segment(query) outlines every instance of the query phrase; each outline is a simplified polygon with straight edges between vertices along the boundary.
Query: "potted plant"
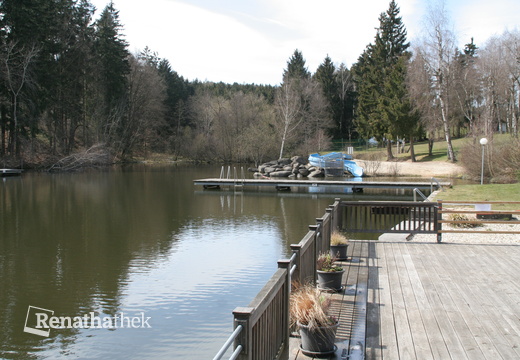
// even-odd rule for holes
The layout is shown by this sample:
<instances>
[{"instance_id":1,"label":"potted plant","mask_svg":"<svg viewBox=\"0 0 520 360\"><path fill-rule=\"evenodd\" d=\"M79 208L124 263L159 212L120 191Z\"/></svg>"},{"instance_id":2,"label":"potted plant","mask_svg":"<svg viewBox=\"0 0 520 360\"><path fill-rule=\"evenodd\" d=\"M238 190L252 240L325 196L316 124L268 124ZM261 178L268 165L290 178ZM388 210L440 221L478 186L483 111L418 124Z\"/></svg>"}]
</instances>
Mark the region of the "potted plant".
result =
<instances>
[{"instance_id":1,"label":"potted plant","mask_svg":"<svg viewBox=\"0 0 520 360\"><path fill-rule=\"evenodd\" d=\"M342 278L344 271L343 267L335 265L336 258L329 253L320 253L317 260L317 267L318 288L322 290L338 291L342 290Z\"/></svg>"},{"instance_id":2,"label":"potted plant","mask_svg":"<svg viewBox=\"0 0 520 360\"><path fill-rule=\"evenodd\" d=\"M347 252L349 241L347 237L342 233L338 231L334 231L331 235L330 242L330 250L331 256L335 257L341 261L347 260Z\"/></svg>"},{"instance_id":3,"label":"potted plant","mask_svg":"<svg viewBox=\"0 0 520 360\"><path fill-rule=\"evenodd\" d=\"M300 348L305 355L318 357L326 355L333 354L337 348L334 343L336 331L339 325L338 321L333 317L328 314L330 303L330 299L326 298L318 289L311 285L303 285L294 290L290 299L290 315L292 325L296 324L298 326L301 339L301 343Z\"/></svg>"}]
</instances>

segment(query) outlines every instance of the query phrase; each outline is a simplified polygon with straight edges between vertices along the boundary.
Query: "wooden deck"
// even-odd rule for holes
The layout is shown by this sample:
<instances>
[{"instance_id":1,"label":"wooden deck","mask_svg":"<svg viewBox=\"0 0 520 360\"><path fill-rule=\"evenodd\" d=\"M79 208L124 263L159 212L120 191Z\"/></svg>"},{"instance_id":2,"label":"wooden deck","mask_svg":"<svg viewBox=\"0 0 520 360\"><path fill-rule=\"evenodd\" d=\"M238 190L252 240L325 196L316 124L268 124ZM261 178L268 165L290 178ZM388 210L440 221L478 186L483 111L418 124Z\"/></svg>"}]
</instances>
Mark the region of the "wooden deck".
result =
<instances>
[{"instance_id":1,"label":"wooden deck","mask_svg":"<svg viewBox=\"0 0 520 360\"><path fill-rule=\"evenodd\" d=\"M357 189L372 188L397 189L430 189L432 186L432 182L418 182L396 181L372 181L366 180L362 181L340 180L324 180L320 179L306 180L289 179L285 178L255 179L230 179L209 178L194 180L194 185L199 185L205 188L213 188L223 186L238 186L242 187L249 186L267 186L286 189L292 187L321 187L327 188L350 187L355 190ZM451 182L434 182L432 187L436 189L438 186L447 187L451 187Z\"/></svg>"},{"instance_id":2,"label":"wooden deck","mask_svg":"<svg viewBox=\"0 0 520 360\"><path fill-rule=\"evenodd\" d=\"M21 169L0 169L0 177L15 176L21 175L23 170Z\"/></svg>"},{"instance_id":3,"label":"wooden deck","mask_svg":"<svg viewBox=\"0 0 520 360\"><path fill-rule=\"evenodd\" d=\"M333 297L333 313L341 319L336 339L338 349L333 359L520 359L520 259L520 245L509 245L395 242L371 241L351 241L349 248L353 261L347 262L348 268L344 276L346 287L344 292L328 295ZM310 359L299 351L299 338L293 337L290 344L289 359Z\"/></svg>"}]
</instances>

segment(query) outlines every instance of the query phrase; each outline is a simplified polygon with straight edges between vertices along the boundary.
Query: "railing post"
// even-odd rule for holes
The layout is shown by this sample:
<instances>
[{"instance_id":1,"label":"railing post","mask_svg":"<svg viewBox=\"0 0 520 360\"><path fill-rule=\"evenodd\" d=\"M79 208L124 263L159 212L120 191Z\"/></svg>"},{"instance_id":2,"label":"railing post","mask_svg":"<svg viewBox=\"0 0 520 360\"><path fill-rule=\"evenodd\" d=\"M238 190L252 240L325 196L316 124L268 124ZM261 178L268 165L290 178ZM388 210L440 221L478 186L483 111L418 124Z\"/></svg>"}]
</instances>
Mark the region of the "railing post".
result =
<instances>
[{"instance_id":1,"label":"railing post","mask_svg":"<svg viewBox=\"0 0 520 360\"><path fill-rule=\"evenodd\" d=\"M286 281L285 292L283 296L282 326L284 347L285 349L289 349L290 327L290 314L289 307L291 288L291 275L290 271L291 265L290 259L278 260L278 268L282 268L286 270Z\"/></svg>"},{"instance_id":2,"label":"railing post","mask_svg":"<svg viewBox=\"0 0 520 360\"><path fill-rule=\"evenodd\" d=\"M442 232L441 234L442 226L442 221L442 200L438 200L437 203L437 222L436 226L437 234L437 241L439 244L442 240Z\"/></svg>"},{"instance_id":3,"label":"railing post","mask_svg":"<svg viewBox=\"0 0 520 360\"><path fill-rule=\"evenodd\" d=\"M253 340L252 333L252 325L250 320L252 312L255 308L247 307L238 307L233 311L234 317L234 325L235 329L238 325L242 325L243 329L240 333L235 340L234 347L242 346L242 350L236 359L241 360L253 360L252 347Z\"/></svg>"}]
</instances>

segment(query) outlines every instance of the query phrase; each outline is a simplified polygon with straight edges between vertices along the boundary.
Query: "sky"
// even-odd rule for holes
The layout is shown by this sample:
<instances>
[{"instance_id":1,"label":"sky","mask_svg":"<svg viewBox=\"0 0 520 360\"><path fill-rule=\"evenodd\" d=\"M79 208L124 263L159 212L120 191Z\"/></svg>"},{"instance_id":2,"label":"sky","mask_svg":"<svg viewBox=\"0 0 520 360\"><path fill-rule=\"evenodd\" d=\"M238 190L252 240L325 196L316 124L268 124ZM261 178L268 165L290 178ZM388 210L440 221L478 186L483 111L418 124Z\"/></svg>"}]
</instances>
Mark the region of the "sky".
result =
<instances>
[{"instance_id":1,"label":"sky","mask_svg":"<svg viewBox=\"0 0 520 360\"><path fill-rule=\"evenodd\" d=\"M169 61L173 70L190 81L194 80L244 84L248 83L277 85L281 83L283 71L287 66L287 62L296 49L301 51L309 71L313 74L328 55L337 66L342 62L349 68L354 64L368 44L373 42L379 22L379 15L388 9L391 0L147 0L112 0L119 14L124 36L128 42L130 51L134 54L147 47ZM474 38L475 45L482 47L491 36L501 34L506 30L520 29L520 0L446 0L446 5L460 48ZM408 40L412 43L421 36L427 4L427 0L397 0L401 16L408 33ZM99 13L110 0L91 0Z\"/></svg>"}]
</instances>

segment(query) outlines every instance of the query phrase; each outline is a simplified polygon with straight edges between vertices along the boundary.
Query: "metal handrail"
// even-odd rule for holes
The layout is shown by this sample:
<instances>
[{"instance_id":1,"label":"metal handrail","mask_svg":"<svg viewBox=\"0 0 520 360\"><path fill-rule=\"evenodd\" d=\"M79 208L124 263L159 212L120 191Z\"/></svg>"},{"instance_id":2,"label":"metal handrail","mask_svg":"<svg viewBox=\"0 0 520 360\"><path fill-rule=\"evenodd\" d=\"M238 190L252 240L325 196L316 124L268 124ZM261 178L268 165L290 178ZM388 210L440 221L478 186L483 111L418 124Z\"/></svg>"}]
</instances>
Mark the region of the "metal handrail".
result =
<instances>
[{"instance_id":1,"label":"metal handrail","mask_svg":"<svg viewBox=\"0 0 520 360\"><path fill-rule=\"evenodd\" d=\"M418 194L422 197L424 201L427 201L428 199L418 188L414 188L413 190L414 202L417 202L417 198L416 195Z\"/></svg>"},{"instance_id":2,"label":"metal handrail","mask_svg":"<svg viewBox=\"0 0 520 360\"><path fill-rule=\"evenodd\" d=\"M296 252L293 252L292 255L289 260L291 264L293 264L291 268L290 269L290 275L292 276L297 267L297 266L294 262L296 258Z\"/></svg>"},{"instance_id":3,"label":"metal handrail","mask_svg":"<svg viewBox=\"0 0 520 360\"><path fill-rule=\"evenodd\" d=\"M242 325L238 325L230 336L226 341L219 351L212 360L221 360L223 356L228 349L240 333L242 331L243 327ZM242 349L242 345L238 345L237 347L230 358L230 360L234 360L238 356Z\"/></svg>"},{"instance_id":4,"label":"metal handrail","mask_svg":"<svg viewBox=\"0 0 520 360\"><path fill-rule=\"evenodd\" d=\"M435 182L437 184L437 188L441 190L443 190L442 186L439 180L433 177L431 178L430 189L432 193L433 191L433 183Z\"/></svg>"}]
</instances>

